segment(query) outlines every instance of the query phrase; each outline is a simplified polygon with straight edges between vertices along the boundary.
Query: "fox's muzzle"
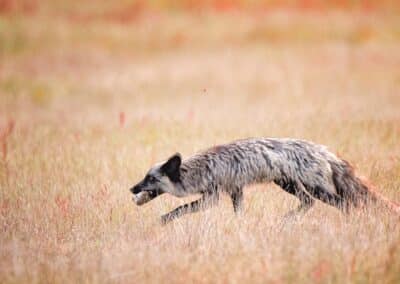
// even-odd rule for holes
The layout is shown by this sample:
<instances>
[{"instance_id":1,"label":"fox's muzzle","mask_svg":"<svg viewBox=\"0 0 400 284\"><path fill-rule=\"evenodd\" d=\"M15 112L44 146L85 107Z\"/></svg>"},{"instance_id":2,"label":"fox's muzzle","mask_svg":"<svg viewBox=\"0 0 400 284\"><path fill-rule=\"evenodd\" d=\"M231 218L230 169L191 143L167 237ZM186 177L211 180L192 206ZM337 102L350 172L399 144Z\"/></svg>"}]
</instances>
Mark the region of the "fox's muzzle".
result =
<instances>
[{"instance_id":1,"label":"fox's muzzle","mask_svg":"<svg viewBox=\"0 0 400 284\"><path fill-rule=\"evenodd\" d=\"M130 189L130 190L133 194L133 201L139 206L140 206L150 201L156 197L160 194L157 190L142 190L142 186L139 184Z\"/></svg>"},{"instance_id":2,"label":"fox's muzzle","mask_svg":"<svg viewBox=\"0 0 400 284\"><path fill-rule=\"evenodd\" d=\"M140 193L142 191L140 186L138 185L137 185L133 187L129 190L134 194L135 194L135 195Z\"/></svg>"},{"instance_id":3,"label":"fox's muzzle","mask_svg":"<svg viewBox=\"0 0 400 284\"><path fill-rule=\"evenodd\" d=\"M152 199L149 193L149 192L144 191L133 195L133 201L139 206L140 206L148 202Z\"/></svg>"}]
</instances>

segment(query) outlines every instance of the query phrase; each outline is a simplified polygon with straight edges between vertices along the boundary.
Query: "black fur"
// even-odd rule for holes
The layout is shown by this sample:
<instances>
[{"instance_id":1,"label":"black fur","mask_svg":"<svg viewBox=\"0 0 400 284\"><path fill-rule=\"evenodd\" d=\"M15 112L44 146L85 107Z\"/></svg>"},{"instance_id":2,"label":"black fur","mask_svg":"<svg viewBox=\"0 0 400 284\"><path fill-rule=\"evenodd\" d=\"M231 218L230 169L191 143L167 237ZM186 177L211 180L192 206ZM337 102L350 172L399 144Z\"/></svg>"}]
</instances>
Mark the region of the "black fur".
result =
<instances>
[{"instance_id":1,"label":"black fur","mask_svg":"<svg viewBox=\"0 0 400 284\"><path fill-rule=\"evenodd\" d=\"M171 181L176 183L180 181L180 168L182 160L181 156L178 152L176 154L169 158L167 162L163 165L161 167L161 171L168 176Z\"/></svg>"}]
</instances>

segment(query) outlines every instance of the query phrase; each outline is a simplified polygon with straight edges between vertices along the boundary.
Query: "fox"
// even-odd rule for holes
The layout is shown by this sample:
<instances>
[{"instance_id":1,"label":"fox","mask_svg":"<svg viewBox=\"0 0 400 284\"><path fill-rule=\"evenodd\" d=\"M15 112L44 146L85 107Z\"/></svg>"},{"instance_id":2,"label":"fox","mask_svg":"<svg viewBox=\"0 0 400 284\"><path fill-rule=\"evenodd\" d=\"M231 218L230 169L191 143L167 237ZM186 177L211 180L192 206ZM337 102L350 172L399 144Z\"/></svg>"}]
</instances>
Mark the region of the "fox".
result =
<instances>
[{"instance_id":1,"label":"fox","mask_svg":"<svg viewBox=\"0 0 400 284\"><path fill-rule=\"evenodd\" d=\"M370 186L355 174L353 168L349 162L340 158L328 150L327 146L317 144L306 140L287 138L247 138L212 147L183 160L180 153L176 153L166 160L151 167L143 179L130 189L135 203L140 206L163 194L167 193L176 197L183 197L196 194L202 195L199 199L178 207L166 214L161 216L161 223L165 225L171 221L188 213L192 213L209 208L217 204L221 193L228 194L232 202L234 213L240 213L243 206L243 191L246 186L263 183L273 183L288 193L298 198L300 203L298 207L288 212L285 217L303 214L310 210L317 199L344 212L348 212L352 208L360 207L381 199L387 207L400 215L400 206L380 195Z\"/></svg>"}]
</instances>

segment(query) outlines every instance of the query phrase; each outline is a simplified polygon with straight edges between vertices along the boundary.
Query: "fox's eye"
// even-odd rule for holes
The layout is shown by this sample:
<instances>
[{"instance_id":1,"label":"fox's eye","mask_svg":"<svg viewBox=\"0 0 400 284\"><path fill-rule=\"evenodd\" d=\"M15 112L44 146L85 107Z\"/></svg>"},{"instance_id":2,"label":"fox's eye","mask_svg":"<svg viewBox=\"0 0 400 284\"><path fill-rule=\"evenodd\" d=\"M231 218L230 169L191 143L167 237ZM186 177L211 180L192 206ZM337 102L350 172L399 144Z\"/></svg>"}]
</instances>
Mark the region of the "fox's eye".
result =
<instances>
[{"instance_id":1,"label":"fox's eye","mask_svg":"<svg viewBox=\"0 0 400 284\"><path fill-rule=\"evenodd\" d=\"M156 182L157 180L155 177L151 176L148 178L148 181L152 183L152 182Z\"/></svg>"}]
</instances>

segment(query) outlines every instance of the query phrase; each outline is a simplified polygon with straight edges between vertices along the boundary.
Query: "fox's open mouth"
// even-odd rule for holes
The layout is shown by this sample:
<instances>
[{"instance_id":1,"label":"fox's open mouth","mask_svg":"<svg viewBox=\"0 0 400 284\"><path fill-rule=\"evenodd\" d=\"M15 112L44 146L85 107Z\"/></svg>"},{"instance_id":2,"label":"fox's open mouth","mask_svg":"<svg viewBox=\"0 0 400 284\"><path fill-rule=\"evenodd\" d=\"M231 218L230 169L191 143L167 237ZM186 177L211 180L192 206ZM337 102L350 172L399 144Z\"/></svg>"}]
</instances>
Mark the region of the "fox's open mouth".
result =
<instances>
[{"instance_id":1,"label":"fox's open mouth","mask_svg":"<svg viewBox=\"0 0 400 284\"><path fill-rule=\"evenodd\" d=\"M143 191L133 195L133 201L139 206L144 204L150 201L156 197L157 196L157 192L155 191Z\"/></svg>"}]
</instances>

